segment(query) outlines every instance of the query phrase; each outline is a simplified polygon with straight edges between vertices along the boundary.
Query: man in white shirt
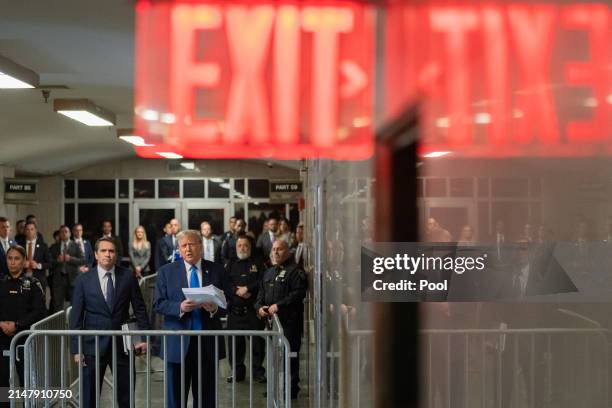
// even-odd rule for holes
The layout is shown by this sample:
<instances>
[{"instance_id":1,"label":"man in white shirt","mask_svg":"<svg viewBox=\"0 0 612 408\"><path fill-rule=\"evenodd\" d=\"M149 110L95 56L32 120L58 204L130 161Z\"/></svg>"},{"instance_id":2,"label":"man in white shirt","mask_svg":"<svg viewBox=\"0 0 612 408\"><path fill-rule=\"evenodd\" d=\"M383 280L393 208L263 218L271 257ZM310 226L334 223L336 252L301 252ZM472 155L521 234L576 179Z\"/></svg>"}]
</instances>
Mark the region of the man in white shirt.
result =
<instances>
[{"instance_id":1,"label":"man in white shirt","mask_svg":"<svg viewBox=\"0 0 612 408\"><path fill-rule=\"evenodd\" d=\"M209 261L219 263L221 264L221 244L213 234L211 225L207 221L202 222L200 227L200 231L202 235L203 253L203 258Z\"/></svg>"},{"instance_id":2,"label":"man in white shirt","mask_svg":"<svg viewBox=\"0 0 612 408\"><path fill-rule=\"evenodd\" d=\"M36 224L32 222L27 222L24 228L26 259L25 272L26 270L26 276L34 276L41 282L44 291L46 291L47 285L47 272L51 263L50 253L46 244L38 239L38 236Z\"/></svg>"}]
</instances>

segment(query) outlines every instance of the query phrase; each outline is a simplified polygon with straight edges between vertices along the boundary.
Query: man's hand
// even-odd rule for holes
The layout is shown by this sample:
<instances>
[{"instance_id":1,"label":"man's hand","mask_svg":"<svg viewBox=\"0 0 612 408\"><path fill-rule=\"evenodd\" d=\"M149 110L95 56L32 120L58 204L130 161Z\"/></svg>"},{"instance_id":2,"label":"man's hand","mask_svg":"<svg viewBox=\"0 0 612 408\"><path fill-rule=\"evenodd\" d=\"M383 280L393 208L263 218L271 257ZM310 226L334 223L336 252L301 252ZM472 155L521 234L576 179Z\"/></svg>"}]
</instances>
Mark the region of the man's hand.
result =
<instances>
[{"instance_id":1,"label":"man's hand","mask_svg":"<svg viewBox=\"0 0 612 408\"><path fill-rule=\"evenodd\" d=\"M64 260L67 262L71 260L71 256L67 254L64 255Z\"/></svg>"},{"instance_id":2,"label":"man's hand","mask_svg":"<svg viewBox=\"0 0 612 408\"><path fill-rule=\"evenodd\" d=\"M89 271L89 267L84 265L79 267L79 271L82 273L85 273Z\"/></svg>"},{"instance_id":3,"label":"man's hand","mask_svg":"<svg viewBox=\"0 0 612 408\"><path fill-rule=\"evenodd\" d=\"M0 323L0 329L8 336L13 336L16 332L16 327L15 322L11 321L3 321L1 322Z\"/></svg>"},{"instance_id":4,"label":"man's hand","mask_svg":"<svg viewBox=\"0 0 612 408\"><path fill-rule=\"evenodd\" d=\"M137 344L134 346L136 353L136 354L140 355L141 354L146 354L147 352L147 344L146 342L142 342L142 343Z\"/></svg>"},{"instance_id":5,"label":"man's hand","mask_svg":"<svg viewBox=\"0 0 612 408\"><path fill-rule=\"evenodd\" d=\"M180 306L180 310L185 313L190 312L194 310L200 306L197 302L190 300L187 299L182 302Z\"/></svg>"},{"instance_id":6,"label":"man's hand","mask_svg":"<svg viewBox=\"0 0 612 408\"><path fill-rule=\"evenodd\" d=\"M36 261L32 260L26 262L26 269L37 269L38 265Z\"/></svg>"},{"instance_id":7,"label":"man's hand","mask_svg":"<svg viewBox=\"0 0 612 408\"><path fill-rule=\"evenodd\" d=\"M218 307L215 303L208 302L204 302L202 305L202 309L203 307L207 312L211 313L215 313L217 311Z\"/></svg>"},{"instance_id":8,"label":"man's hand","mask_svg":"<svg viewBox=\"0 0 612 408\"><path fill-rule=\"evenodd\" d=\"M60 262L64 262L65 259L63 258L65 258L63 254L60 254L57 259L59 263Z\"/></svg>"},{"instance_id":9,"label":"man's hand","mask_svg":"<svg viewBox=\"0 0 612 408\"><path fill-rule=\"evenodd\" d=\"M236 291L236 295L243 298L246 298L246 294L248 293L248 288L245 286L238 286Z\"/></svg>"},{"instance_id":10,"label":"man's hand","mask_svg":"<svg viewBox=\"0 0 612 408\"><path fill-rule=\"evenodd\" d=\"M73 357L74 362L78 365L76 366L82 365L80 366L86 367L87 365L86 366L84 355L75 354Z\"/></svg>"},{"instance_id":11,"label":"man's hand","mask_svg":"<svg viewBox=\"0 0 612 408\"><path fill-rule=\"evenodd\" d=\"M268 313L271 317L272 316L278 312L278 307L275 303L268 308Z\"/></svg>"},{"instance_id":12,"label":"man's hand","mask_svg":"<svg viewBox=\"0 0 612 408\"><path fill-rule=\"evenodd\" d=\"M267 317L268 315L268 311L269 307L267 306L263 306L259 308L258 313L261 318Z\"/></svg>"}]
</instances>

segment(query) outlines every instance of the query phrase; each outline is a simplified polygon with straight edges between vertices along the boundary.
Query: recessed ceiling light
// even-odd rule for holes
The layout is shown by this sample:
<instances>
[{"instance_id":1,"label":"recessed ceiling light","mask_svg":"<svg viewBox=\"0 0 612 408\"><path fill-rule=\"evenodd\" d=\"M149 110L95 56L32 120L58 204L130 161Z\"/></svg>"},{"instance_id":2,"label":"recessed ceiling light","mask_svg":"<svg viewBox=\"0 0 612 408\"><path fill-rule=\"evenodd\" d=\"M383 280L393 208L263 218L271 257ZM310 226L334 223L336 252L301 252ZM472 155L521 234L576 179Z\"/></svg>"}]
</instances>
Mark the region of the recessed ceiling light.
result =
<instances>
[{"instance_id":1,"label":"recessed ceiling light","mask_svg":"<svg viewBox=\"0 0 612 408\"><path fill-rule=\"evenodd\" d=\"M451 153L452 152L446 151L434 151L436 152L431 152L424 155L424 157L429 158L436 158L445 156Z\"/></svg>"},{"instance_id":2,"label":"recessed ceiling light","mask_svg":"<svg viewBox=\"0 0 612 408\"><path fill-rule=\"evenodd\" d=\"M144 147L154 146L156 145L147 143L145 139L141 136L136 135L133 129L117 129L117 137L122 140L135 146Z\"/></svg>"},{"instance_id":3,"label":"recessed ceiling light","mask_svg":"<svg viewBox=\"0 0 612 408\"><path fill-rule=\"evenodd\" d=\"M156 154L167 159L182 159L183 157L182 155L172 152L156 152Z\"/></svg>"},{"instance_id":4,"label":"recessed ceiling light","mask_svg":"<svg viewBox=\"0 0 612 408\"><path fill-rule=\"evenodd\" d=\"M88 126L113 126L116 121L115 114L103 108L96 105L88 99L54 99L54 110L58 113L84 124Z\"/></svg>"}]
</instances>

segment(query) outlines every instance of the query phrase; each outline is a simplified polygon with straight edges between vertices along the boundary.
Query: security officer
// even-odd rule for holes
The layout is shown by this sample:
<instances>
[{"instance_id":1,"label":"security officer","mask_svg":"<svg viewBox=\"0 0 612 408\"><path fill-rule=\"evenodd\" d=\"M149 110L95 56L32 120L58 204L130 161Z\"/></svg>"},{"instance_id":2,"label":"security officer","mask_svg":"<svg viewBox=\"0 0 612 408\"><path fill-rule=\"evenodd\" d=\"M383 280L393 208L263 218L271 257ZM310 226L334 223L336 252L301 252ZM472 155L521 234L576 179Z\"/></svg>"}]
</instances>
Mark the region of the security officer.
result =
<instances>
[{"instance_id":1,"label":"security officer","mask_svg":"<svg viewBox=\"0 0 612 408\"><path fill-rule=\"evenodd\" d=\"M27 277L24 272L26 257L26 250L20 246L13 246L8 249L6 256L9 274L0 280L0 347L2 364L0 364L0 387L9 387L10 359L9 353L11 340L16 333L29 329L32 324L45 317L46 311L44 299L44 294L41 283L34 277ZM17 370L22 386L23 384L23 351L19 348L21 357L17 363ZM20 345L25 343L26 336L19 341Z\"/></svg>"},{"instance_id":2,"label":"security officer","mask_svg":"<svg viewBox=\"0 0 612 408\"><path fill-rule=\"evenodd\" d=\"M245 234L246 228L246 222L242 219L237 219L235 225L234 233L230 235L225 238L222 244L221 253L221 257L224 265L228 265L229 262L237 259L236 252L236 242L238 238Z\"/></svg>"},{"instance_id":3,"label":"security officer","mask_svg":"<svg viewBox=\"0 0 612 408\"><path fill-rule=\"evenodd\" d=\"M271 260L273 266L266 270L262 279L255 306L261 318L266 318L277 314L290 345L291 351L296 356L291 358L291 398L296 400L299 389L299 354L303 332L304 310L303 301L305 297L307 283L305 273L294 261L286 241L277 239L272 245Z\"/></svg>"},{"instance_id":4,"label":"security officer","mask_svg":"<svg viewBox=\"0 0 612 408\"><path fill-rule=\"evenodd\" d=\"M228 314L228 330L264 330L264 322L257 318L256 311L253 305L257 295L261 278L263 274L263 267L252 255L252 244L249 238L243 235L237 239L236 244L237 259L230 261L226 268L230 282L230 292ZM253 379L257 382L265 382L265 371L262 365L264 354L265 341L260 337L253 337L252 355ZM236 382L244 381L246 373L246 368L244 364L246 345L245 336L239 336L235 338L236 350L236 357L235 366ZM232 340L229 338L229 360L231 365L233 360ZM230 376L226 381L231 382L234 378Z\"/></svg>"}]
</instances>

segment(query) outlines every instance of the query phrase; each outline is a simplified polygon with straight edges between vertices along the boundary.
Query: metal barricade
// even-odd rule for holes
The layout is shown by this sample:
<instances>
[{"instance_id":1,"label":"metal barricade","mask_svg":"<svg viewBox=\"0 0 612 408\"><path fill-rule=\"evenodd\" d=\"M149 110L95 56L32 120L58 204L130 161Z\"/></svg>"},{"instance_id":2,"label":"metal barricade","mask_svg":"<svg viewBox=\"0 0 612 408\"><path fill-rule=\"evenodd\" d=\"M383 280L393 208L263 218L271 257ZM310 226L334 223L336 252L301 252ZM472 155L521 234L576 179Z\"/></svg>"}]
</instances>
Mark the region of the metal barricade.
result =
<instances>
[{"instance_id":1,"label":"metal barricade","mask_svg":"<svg viewBox=\"0 0 612 408\"><path fill-rule=\"evenodd\" d=\"M260 400L255 400L255 392L267 389L265 404L268 407L290 407L290 347L288 341L283 335L279 319L274 315L272 329L264 331L248 330L186 331L156 330L115 331L95 330L30 330L18 333L11 342L11 387L15 387L15 346L25 338L25 350L31 350L38 345L42 345L38 353L42 355L45 362L50 361L51 345L58 343L60 352L67 349L71 338L77 338L78 354L83 354L85 337L94 341L95 355L90 363L95 365L95 392L96 406L116 406L118 393L117 366L118 356L124 361L129 360L129 397L130 407L143 406L150 408L152 399L161 397L160 387L152 387L151 368L153 357L150 352L136 360L133 346L126 355L119 347L122 343L117 341L118 336L123 336L124 341L131 336L141 336L150 349L152 337L157 336L162 339L163 356L167 355L169 337L181 337L181 355L185 355L187 351L182 340L187 337L201 345L210 338L214 339L214 386L217 405L237 407L260 406ZM249 339L248 367L249 379L247 384L226 383L225 378L221 381L223 370L218 363L225 336L235 347L236 337L244 336ZM46 379L60 377L60 383L35 383L31 378L39 379L32 374L41 368L37 359L32 361L25 359L25 389L43 389L47 387L67 391L70 385L63 375L73 363L73 356L68 352L61 356L59 366L44 363ZM110 336L112 358L109 365L112 371L112 394L111 401L101 403L100 385L98 369L100 362L100 340ZM268 354L265 366L267 377L267 384L265 389L253 383L253 357L252 340L254 336L264 337ZM64 407L68 404L75 406L83 406L83 365L76 368L76 389L54 401ZM25 407L39 406L41 402L39 394L32 394L25 401ZM168 376L163 374L163 402L167 406L169 397L167 392ZM196 350L198 362L197 371L202 379L202 350L199 346ZM137 377L144 386L145 393L136 398L135 387ZM180 363L181 381L181 390L185 390L184 366L186 358ZM235 379L236 361L233 357L231 371ZM181 406L186 406L185 394L181 392ZM202 396L202 381L198 381L198 394ZM145 367L141 374L136 373L136 366ZM46 407L51 404L51 400L42 401ZM11 407L15 406L15 401L11 401ZM236 347L232 349L235 358ZM164 362L164 370L168 369Z\"/></svg>"},{"instance_id":2,"label":"metal barricade","mask_svg":"<svg viewBox=\"0 0 612 408\"><path fill-rule=\"evenodd\" d=\"M610 336L612 332L605 329L576 329L548 328L544 329L520 329L420 330L421 347L419 351L421 362L420 377L422 381L420 407L544 407L609 407ZM371 375L373 365L371 345L373 330L349 330L351 398L351 407L371 406L370 390L361 388L361 384L372 384L365 376Z\"/></svg>"}]
</instances>

